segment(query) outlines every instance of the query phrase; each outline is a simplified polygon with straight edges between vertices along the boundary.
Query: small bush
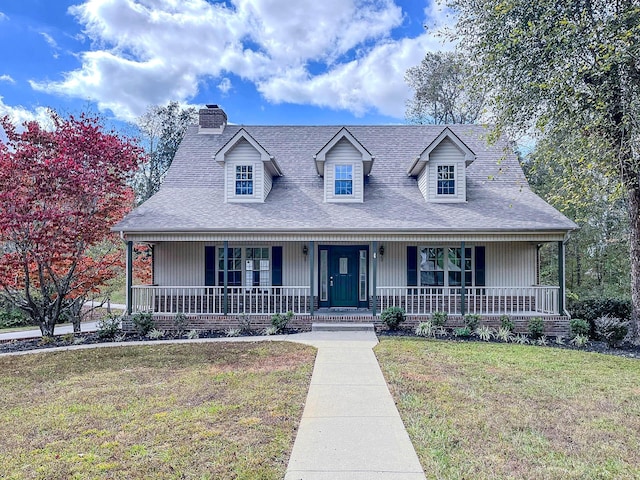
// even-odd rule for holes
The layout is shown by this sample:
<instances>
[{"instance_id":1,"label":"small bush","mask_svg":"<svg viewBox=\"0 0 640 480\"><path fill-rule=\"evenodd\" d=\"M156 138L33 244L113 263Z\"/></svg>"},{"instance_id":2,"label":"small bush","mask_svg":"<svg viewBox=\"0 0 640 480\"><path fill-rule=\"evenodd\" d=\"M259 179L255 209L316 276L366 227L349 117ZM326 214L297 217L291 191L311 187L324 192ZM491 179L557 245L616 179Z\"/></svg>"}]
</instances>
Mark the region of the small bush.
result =
<instances>
[{"instance_id":1,"label":"small bush","mask_svg":"<svg viewBox=\"0 0 640 480\"><path fill-rule=\"evenodd\" d=\"M497 332L496 334L496 338L506 343L510 342L513 338L512 330L504 327L500 327Z\"/></svg>"},{"instance_id":2,"label":"small bush","mask_svg":"<svg viewBox=\"0 0 640 480\"><path fill-rule=\"evenodd\" d=\"M198 339L199 337L199 333L197 330L193 329L186 333L185 337L188 339Z\"/></svg>"},{"instance_id":3,"label":"small bush","mask_svg":"<svg viewBox=\"0 0 640 480\"><path fill-rule=\"evenodd\" d=\"M120 332L121 317L113 314L109 314L108 316L98 320L96 333L99 338L104 339L114 339L116 335Z\"/></svg>"},{"instance_id":4,"label":"small bush","mask_svg":"<svg viewBox=\"0 0 640 480\"><path fill-rule=\"evenodd\" d=\"M542 337L544 333L544 323L542 317L534 317L529 320L528 325L528 332L532 339L536 340Z\"/></svg>"},{"instance_id":5,"label":"small bush","mask_svg":"<svg viewBox=\"0 0 640 480\"><path fill-rule=\"evenodd\" d=\"M227 337L239 337L241 333L241 329L237 328L228 328L225 333Z\"/></svg>"},{"instance_id":6,"label":"small bush","mask_svg":"<svg viewBox=\"0 0 640 480\"><path fill-rule=\"evenodd\" d=\"M468 314L464 316L464 324L470 331L474 332L478 328L481 318L481 316L477 314Z\"/></svg>"},{"instance_id":7,"label":"small bush","mask_svg":"<svg viewBox=\"0 0 640 480\"><path fill-rule=\"evenodd\" d=\"M278 313L272 316L271 321L271 326L276 329L276 333L283 332L294 315L292 311L288 311L286 314L282 314Z\"/></svg>"},{"instance_id":8,"label":"small bush","mask_svg":"<svg viewBox=\"0 0 640 480\"><path fill-rule=\"evenodd\" d=\"M135 330L138 335L142 336L146 336L151 330L154 326L153 316L151 312L137 312L133 314L131 319Z\"/></svg>"},{"instance_id":9,"label":"small bush","mask_svg":"<svg viewBox=\"0 0 640 480\"><path fill-rule=\"evenodd\" d=\"M268 336L277 334L280 331L273 325L271 325L263 330L263 334Z\"/></svg>"},{"instance_id":10,"label":"small bush","mask_svg":"<svg viewBox=\"0 0 640 480\"><path fill-rule=\"evenodd\" d=\"M487 326L485 325L486 326L481 326L476 329L475 333L478 337L479 338L484 341L488 341L492 339L493 337L493 333L491 329Z\"/></svg>"},{"instance_id":11,"label":"small bush","mask_svg":"<svg viewBox=\"0 0 640 480\"><path fill-rule=\"evenodd\" d=\"M515 327L514 323L508 315L501 315L500 317L501 327L502 329L506 329L510 331L511 332L513 331Z\"/></svg>"},{"instance_id":12,"label":"small bush","mask_svg":"<svg viewBox=\"0 0 640 480\"><path fill-rule=\"evenodd\" d=\"M585 320L576 318L570 319L570 331L571 337L575 337L577 335L589 335L591 329L589 323Z\"/></svg>"},{"instance_id":13,"label":"small bush","mask_svg":"<svg viewBox=\"0 0 640 480\"><path fill-rule=\"evenodd\" d=\"M632 309L632 304L630 300L625 300L614 298L591 298L570 302L568 309L572 317L586 320L591 326L590 336L596 337L596 320L601 317L608 316L622 319L623 320L630 320Z\"/></svg>"},{"instance_id":14,"label":"small bush","mask_svg":"<svg viewBox=\"0 0 640 480\"><path fill-rule=\"evenodd\" d=\"M459 337L467 337L471 336L471 331L469 327L458 327L460 328L455 328L453 332L454 336Z\"/></svg>"},{"instance_id":15,"label":"small bush","mask_svg":"<svg viewBox=\"0 0 640 480\"><path fill-rule=\"evenodd\" d=\"M75 336L74 333L69 333L62 335L62 337L61 337L64 342L70 343L74 343Z\"/></svg>"},{"instance_id":16,"label":"small bush","mask_svg":"<svg viewBox=\"0 0 640 480\"><path fill-rule=\"evenodd\" d=\"M435 325L430 321L428 320L424 322L420 322L417 326L414 333L418 336L427 337L435 337L437 329Z\"/></svg>"},{"instance_id":17,"label":"small bush","mask_svg":"<svg viewBox=\"0 0 640 480\"><path fill-rule=\"evenodd\" d=\"M448 314L445 312L441 311L437 311L432 314L431 319L432 324L437 327L443 327L446 323L448 319Z\"/></svg>"},{"instance_id":18,"label":"small bush","mask_svg":"<svg viewBox=\"0 0 640 480\"><path fill-rule=\"evenodd\" d=\"M588 344L589 337L586 335L577 335L571 340L571 344L579 348L581 348Z\"/></svg>"},{"instance_id":19,"label":"small bush","mask_svg":"<svg viewBox=\"0 0 640 480\"><path fill-rule=\"evenodd\" d=\"M521 345L525 345L530 343L529 339L528 338L526 335L518 334L513 338L513 342Z\"/></svg>"},{"instance_id":20,"label":"small bush","mask_svg":"<svg viewBox=\"0 0 640 480\"><path fill-rule=\"evenodd\" d=\"M389 330L396 330L400 324L406 320L406 315L404 309L397 307L389 307L382 311L380 318L382 322L386 325Z\"/></svg>"},{"instance_id":21,"label":"small bush","mask_svg":"<svg viewBox=\"0 0 640 480\"><path fill-rule=\"evenodd\" d=\"M21 310L17 308L5 299L0 297L0 329L26 326L30 325L29 318Z\"/></svg>"},{"instance_id":22,"label":"small bush","mask_svg":"<svg viewBox=\"0 0 640 480\"><path fill-rule=\"evenodd\" d=\"M615 317L604 316L595 320L596 326L596 331L599 338L605 341L610 348L614 348L617 344L623 340L627 334L628 330L628 322L627 322Z\"/></svg>"},{"instance_id":23,"label":"small bush","mask_svg":"<svg viewBox=\"0 0 640 480\"><path fill-rule=\"evenodd\" d=\"M250 316L246 314L240 314L237 318L238 323L241 330L246 333L251 332L252 328L252 320Z\"/></svg>"},{"instance_id":24,"label":"small bush","mask_svg":"<svg viewBox=\"0 0 640 480\"><path fill-rule=\"evenodd\" d=\"M165 331L154 328L147 333L147 338L155 340L160 339L164 337L165 335Z\"/></svg>"},{"instance_id":25,"label":"small bush","mask_svg":"<svg viewBox=\"0 0 640 480\"><path fill-rule=\"evenodd\" d=\"M565 342L563 337L561 336L557 336L555 339L555 344L558 345L565 345Z\"/></svg>"},{"instance_id":26,"label":"small bush","mask_svg":"<svg viewBox=\"0 0 640 480\"><path fill-rule=\"evenodd\" d=\"M536 341L536 345L541 346L546 346L548 345L548 341L545 335L541 335Z\"/></svg>"},{"instance_id":27,"label":"small bush","mask_svg":"<svg viewBox=\"0 0 640 480\"><path fill-rule=\"evenodd\" d=\"M173 323L175 329L178 335L182 335L186 330L187 326L189 322L187 317L184 313L180 312L174 316Z\"/></svg>"},{"instance_id":28,"label":"small bush","mask_svg":"<svg viewBox=\"0 0 640 480\"><path fill-rule=\"evenodd\" d=\"M51 336L42 336L39 342L39 345L49 345L55 343L55 337Z\"/></svg>"}]
</instances>

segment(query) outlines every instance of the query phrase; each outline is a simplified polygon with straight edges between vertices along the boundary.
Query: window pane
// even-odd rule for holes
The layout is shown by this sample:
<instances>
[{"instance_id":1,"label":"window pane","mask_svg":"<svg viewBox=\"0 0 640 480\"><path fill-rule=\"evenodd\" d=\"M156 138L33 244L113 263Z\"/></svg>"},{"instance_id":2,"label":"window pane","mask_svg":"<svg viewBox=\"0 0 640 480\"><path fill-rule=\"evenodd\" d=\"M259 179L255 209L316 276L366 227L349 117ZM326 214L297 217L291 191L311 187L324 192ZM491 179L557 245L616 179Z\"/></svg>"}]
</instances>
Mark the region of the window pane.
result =
<instances>
[{"instance_id":1,"label":"window pane","mask_svg":"<svg viewBox=\"0 0 640 480\"><path fill-rule=\"evenodd\" d=\"M327 263L328 255L328 250L321 250L320 253L320 298L323 302L328 300L328 261Z\"/></svg>"},{"instance_id":2,"label":"window pane","mask_svg":"<svg viewBox=\"0 0 640 480\"><path fill-rule=\"evenodd\" d=\"M360 250L359 263L359 297L360 301L367 301L367 254L366 250Z\"/></svg>"},{"instance_id":3,"label":"window pane","mask_svg":"<svg viewBox=\"0 0 640 480\"><path fill-rule=\"evenodd\" d=\"M353 195L353 184L352 180L353 176L353 165L336 165L334 170L335 174L335 185L334 189L335 195Z\"/></svg>"},{"instance_id":4,"label":"window pane","mask_svg":"<svg viewBox=\"0 0 640 480\"><path fill-rule=\"evenodd\" d=\"M437 168L437 195L455 195L455 167L452 165L438 165Z\"/></svg>"},{"instance_id":5,"label":"window pane","mask_svg":"<svg viewBox=\"0 0 640 480\"><path fill-rule=\"evenodd\" d=\"M343 275L348 274L348 258L344 257L340 257L342 258L339 258L339 273Z\"/></svg>"}]
</instances>

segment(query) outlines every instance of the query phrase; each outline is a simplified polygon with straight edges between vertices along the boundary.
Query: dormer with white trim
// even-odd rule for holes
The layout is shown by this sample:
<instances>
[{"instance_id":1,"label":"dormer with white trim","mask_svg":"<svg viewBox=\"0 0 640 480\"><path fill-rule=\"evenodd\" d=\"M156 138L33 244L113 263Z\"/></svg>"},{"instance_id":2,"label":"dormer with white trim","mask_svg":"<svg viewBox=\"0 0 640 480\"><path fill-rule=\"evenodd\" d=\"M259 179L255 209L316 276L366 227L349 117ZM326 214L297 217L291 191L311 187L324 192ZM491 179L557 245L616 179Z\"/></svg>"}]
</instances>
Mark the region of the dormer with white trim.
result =
<instances>
[{"instance_id":1,"label":"dormer with white trim","mask_svg":"<svg viewBox=\"0 0 640 480\"><path fill-rule=\"evenodd\" d=\"M408 171L408 176L417 177L419 189L427 202L442 203L453 203L466 202L466 169L475 159L475 154L446 126L438 137L426 147L424 151L414 161Z\"/></svg>"},{"instance_id":2,"label":"dormer with white trim","mask_svg":"<svg viewBox=\"0 0 640 480\"><path fill-rule=\"evenodd\" d=\"M347 128L343 127L334 136L314 157L317 171L319 176L324 177L324 201L335 203L362 203L364 199L364 177L370 174L375 157L351 134Z\"/></svg>"},{"instance_id":3,"label":"dormer with white trim","mask_svg":"<svg viewBox=\"0 0 640 480\"><path fill-rule=\"evenodd\" d=\"M274 157L267 152L243 127L214 155L215 161L224 167L225 177L225 202L250 203L264 203L272 187L274 177L283 175Z\"/></svg>"}]
</instances>

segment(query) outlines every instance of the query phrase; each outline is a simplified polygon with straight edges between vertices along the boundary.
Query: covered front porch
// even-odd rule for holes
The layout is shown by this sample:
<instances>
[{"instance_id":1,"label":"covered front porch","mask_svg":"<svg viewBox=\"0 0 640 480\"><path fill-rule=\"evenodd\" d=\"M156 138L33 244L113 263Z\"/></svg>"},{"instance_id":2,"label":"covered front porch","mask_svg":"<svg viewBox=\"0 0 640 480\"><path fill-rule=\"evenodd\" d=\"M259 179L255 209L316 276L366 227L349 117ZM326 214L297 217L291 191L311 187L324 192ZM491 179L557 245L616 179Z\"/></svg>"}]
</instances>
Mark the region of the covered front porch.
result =
<instances>
[{"instance_id":1,"label":"covered front porch","mask_svg":"<svg viewBox=\"0 0 640 480\"><path fill-rule=\"evenodd\" d=\"M559 285L539 285L539 246L549 239L530 237L501 242L496 238L482 239L476 238L455 242L450 239L429 238L372 240L360 238L351 241L328 239L306 241L273 239L261 241L224 240L217 242L152 241L153 275L150 285L133 285L133 241L127 241L127 309L129 313L145 311L164 316L182 313L189 316L266 316L291 311L298 317L348 316L354 312L366 313L375 319L387 307L402 307L410 317L423 318L435 312L446 312L450 315L478 314L489 317L522 316L564 317L565 313L563 284L564 250L562 241L557 241Z\"/></svg>"}]
</instances>

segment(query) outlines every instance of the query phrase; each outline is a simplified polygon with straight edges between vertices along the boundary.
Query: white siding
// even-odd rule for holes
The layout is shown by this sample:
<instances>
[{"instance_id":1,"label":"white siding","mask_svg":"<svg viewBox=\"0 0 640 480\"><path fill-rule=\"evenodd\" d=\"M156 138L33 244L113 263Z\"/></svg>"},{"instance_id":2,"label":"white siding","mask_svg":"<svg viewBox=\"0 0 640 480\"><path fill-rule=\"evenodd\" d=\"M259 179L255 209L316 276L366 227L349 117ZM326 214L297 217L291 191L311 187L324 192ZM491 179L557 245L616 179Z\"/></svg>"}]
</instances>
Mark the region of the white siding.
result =
<instances>
[{"instance_id":1,"label":"white siding","mask_svg":"<svg viewBox=\"0 0 640 480\"><path fill-rule=\"evenodd\" d=\"M265 169L259 152L247 141L242 139L230 150L225 155L226 185L226 201L231 202L264 202L268 192L264 193L267 182L264 177L271 175ZM236 165L251 165L253 168L253 195L249 195L235 196L235 183Z\"/></svg>"},{"instance_id":2,"label":"white siding","mask_svg":"<svg viewBox=\"0 0 640 480\"><path fill-rule=\"evenodd\" d=\"M272 176L269 172L265 170L264 173L264 181L263 194L263 198L266 199L272 188L273 180Z\"/></svg>"},{"instance_id":3,"label":"white siding","mask_svg":"<svg viewBox=\"0 0 640 480\"><path fill-rule=\"evenodd\" d=\"M176 286L199 286L204 285L204 242L172 242L170 243L159 243L154 246L155 264L155 283L159 285Z\"/></svg>"},{"instance_id":4,"label":"white siding","mask_svg":"<svg viewBox=\"0 0 640 480\"><path fill-rule=\"evenodd\" d=\"M536 281L536 245L525 242L510 242L506 243L486 243L486 286L528 286L535 285Z\"/></svg>"},{"instance_id":5,"label":"white siding","mask_svg":"<svg viewBox=\"0 0 640 480\"><path fill-rule=\"evenodd\" d=\"M326 154L324 169L325 202L355 202L362 203L364 196L364 180L362 154L347 139L343 138ZM353 169L353 195L349 196L345 195L335 195L334 190L335 165L352 165Z\"/></svg>"},{"instance_id":6,"label":"white siding","mask_svg":"<svg viewBox=\"0 0 640 480\"><path fill-rule=\"evenodd\" d=\"M428 164L421 172L418 177L418 186L425 200L429 200L428 192L429 174Z\"/></svg>"},{"instance_id":7,"label":"white siding","mask_svg":"<svg viewBox=\"0 0 640 480\"><path fill-rule=\"evenodd\" d=\"M485 243L485 266L486 286L527 286L534 285L536 281L536 245L528 242ZM204 284L204 245L215 245L217 255L223 243L193 242L161 242L154 247L155 261L155 281L158 285L195 286ZM314 260L315 289L317 294L318 282L318 242L315 242L314 255L303 256L303 246L309 242L231 242L229 247L262 247L283 246L283 286L309 286L309 261ZM377 246L384 245L384 256L378 255L378 286L406 286L406 253L408 245L421 246L459 246L459 244L432 243L379 242ZM369 245L369 285L371 289L373 255L372 244L368 242L331 242L331 244ZM468 248L476 244L467 244ZM216 272L219 265L216 260Z\"/></svg>"},{"instance_id":8,"label":"white siding","mask_svg":"<svg viewBox=\"0 0 640 480\"><path fill-rule=\"evenodd\" d=\"M425 169L429 170L427 174L428 181L427 190L427 200L434 202L461 202L466 201L466 173L465 158L464 154L449 138L445 138L431 153L429 157L429 161ZM455 165L455 185L456 191L455 195L437 195L437 167L440 165Z\"/></svg>"}]
</instances>

